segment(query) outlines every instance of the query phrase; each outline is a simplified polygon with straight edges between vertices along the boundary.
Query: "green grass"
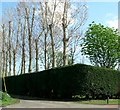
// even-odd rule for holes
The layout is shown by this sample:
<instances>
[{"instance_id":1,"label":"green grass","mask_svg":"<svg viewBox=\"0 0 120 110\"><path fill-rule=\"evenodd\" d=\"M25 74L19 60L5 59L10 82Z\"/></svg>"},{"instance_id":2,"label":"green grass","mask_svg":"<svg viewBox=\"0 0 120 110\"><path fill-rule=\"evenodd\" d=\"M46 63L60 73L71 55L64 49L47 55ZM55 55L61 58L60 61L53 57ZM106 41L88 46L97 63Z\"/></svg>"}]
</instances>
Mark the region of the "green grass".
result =
<instances>
[{"instance_id":1,"label":"green grass","mask_svg":"<svg viewBox=\"0 0 120 110\"><path fill-rule=\"evenodd\" d=\"M107 100L91 100L87 101L77 101L77 103L86 104L107 104ZM109 99L109 104L116 104L116 105L120 104L120 99Z\"/></svg>"},{"instance_id":2,"label":"green grass","mask_svg":"<svg viewBox=\"0 0 120 110\"><path fill-rule=\"evenodd\" d=\"M18 101L20 100L12 98L6 93L2 93L0 90L0 106L5 106L10 105L16 103L20 102Z\"/></svg>"}]
</instances>

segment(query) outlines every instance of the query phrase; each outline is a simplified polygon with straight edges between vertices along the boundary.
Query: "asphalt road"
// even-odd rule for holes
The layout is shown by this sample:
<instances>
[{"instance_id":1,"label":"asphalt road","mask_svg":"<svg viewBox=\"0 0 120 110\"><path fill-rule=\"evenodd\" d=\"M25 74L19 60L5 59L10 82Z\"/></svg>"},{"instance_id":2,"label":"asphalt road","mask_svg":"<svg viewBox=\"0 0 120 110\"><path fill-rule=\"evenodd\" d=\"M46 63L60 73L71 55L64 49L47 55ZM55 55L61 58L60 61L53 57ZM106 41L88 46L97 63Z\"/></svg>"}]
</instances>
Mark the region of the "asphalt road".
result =
<instances>
[{"instance_id":1,"label":"asphalt road","mask_svg":"<svg viewBox=\"0 0 120 110\"><path fill-rule=\"evenodd\" d=\"M57 101L51 101L37 100L20 100L20 103L7 106L8 107L3 107L6 108L119 108L120 106L116 105L94 105L84 104L80 104L75 102L71 102Z\"/></svg>"}]
</instances>

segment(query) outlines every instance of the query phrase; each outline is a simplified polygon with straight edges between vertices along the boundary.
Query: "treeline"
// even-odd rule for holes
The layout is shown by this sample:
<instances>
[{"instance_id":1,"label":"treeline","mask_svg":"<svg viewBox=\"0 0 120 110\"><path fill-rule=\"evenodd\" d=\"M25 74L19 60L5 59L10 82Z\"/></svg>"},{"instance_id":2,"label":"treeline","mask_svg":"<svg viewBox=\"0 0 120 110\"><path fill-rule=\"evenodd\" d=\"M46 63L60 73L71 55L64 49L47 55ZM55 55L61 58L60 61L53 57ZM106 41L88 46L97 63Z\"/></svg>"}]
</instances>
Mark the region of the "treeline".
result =
<instances>
[{"instance_id":1,"label":"treeline","mask_svg":"<svg viewBox=\"0 0 120 110\"><path fill-rule=\"evenodd\" d=\"M8 76L26 73L28 72L30 73L36 71L40 71L41 67L46 70L51 68L56 67L74 64L75 58L76 60L76 55L80 52L78 48L79 47L82 36L82 28L87 18L87 8L86 3L82 2L74 3L72 4L68 1L62 2L59 0L54 0L56 1L42 2L37 3L35 2L31 2L29 3L25 2L21 2L17 4L17 6L11 9L4 10L2 18L3 23L0 29L0 39L1 43L0 56L0 73L3 75Z\"/></svg>"}]
</instances>

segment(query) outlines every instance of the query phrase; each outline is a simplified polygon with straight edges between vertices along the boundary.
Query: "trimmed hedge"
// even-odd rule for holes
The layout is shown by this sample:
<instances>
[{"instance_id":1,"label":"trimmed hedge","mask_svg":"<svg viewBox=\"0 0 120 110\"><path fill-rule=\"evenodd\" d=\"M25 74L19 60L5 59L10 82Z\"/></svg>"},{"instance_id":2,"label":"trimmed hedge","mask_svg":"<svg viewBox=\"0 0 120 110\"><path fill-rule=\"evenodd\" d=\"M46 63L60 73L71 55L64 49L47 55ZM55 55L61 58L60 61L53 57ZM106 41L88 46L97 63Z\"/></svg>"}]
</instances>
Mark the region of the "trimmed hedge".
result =
<instances>
[{"instance_id":1,"label":"trimmed hedge","mask_svg":"<svg viewBox=\"0 0 120 110\"><path fill-rule=\"evenodd\" d=\"M120 97L120 82L119 84L120 78L120 72L118 71L104 68L96 67L91 66L82 64L75 64L77 65L63 67L59 68L55 68L47 70L40 72L28 74L24 74L17 76L6 77L5 79L6 79L7 90L9 94L24 95L25 95L43 98L73 98L71 97L77 95L84 96L92 96L93 98L98 97L101 95L103 97L107 95L111 96L115 96Z\"/></svg>"}]
</instances>

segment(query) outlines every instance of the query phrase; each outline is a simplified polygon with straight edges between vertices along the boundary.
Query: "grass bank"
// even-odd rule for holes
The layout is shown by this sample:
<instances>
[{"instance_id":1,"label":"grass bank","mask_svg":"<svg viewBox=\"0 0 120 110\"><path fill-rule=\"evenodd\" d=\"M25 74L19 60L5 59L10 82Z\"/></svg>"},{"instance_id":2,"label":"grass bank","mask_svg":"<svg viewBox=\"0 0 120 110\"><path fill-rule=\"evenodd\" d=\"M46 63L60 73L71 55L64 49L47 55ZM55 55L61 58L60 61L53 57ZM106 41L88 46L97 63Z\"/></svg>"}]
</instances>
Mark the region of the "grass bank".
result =
<instances>
[{"instance_id":1,"label":"grass bank","mask_svg":"<svg viewBox=\"0 0 120 110\"><path fill-rule=\"evenodd\" d=\"M19 100L17 99L15 99L11 97L6 93L4 93L0 91L0 106L5 106L10 105L15 103L19 103Z\"/></svg>"}]
</instances>

